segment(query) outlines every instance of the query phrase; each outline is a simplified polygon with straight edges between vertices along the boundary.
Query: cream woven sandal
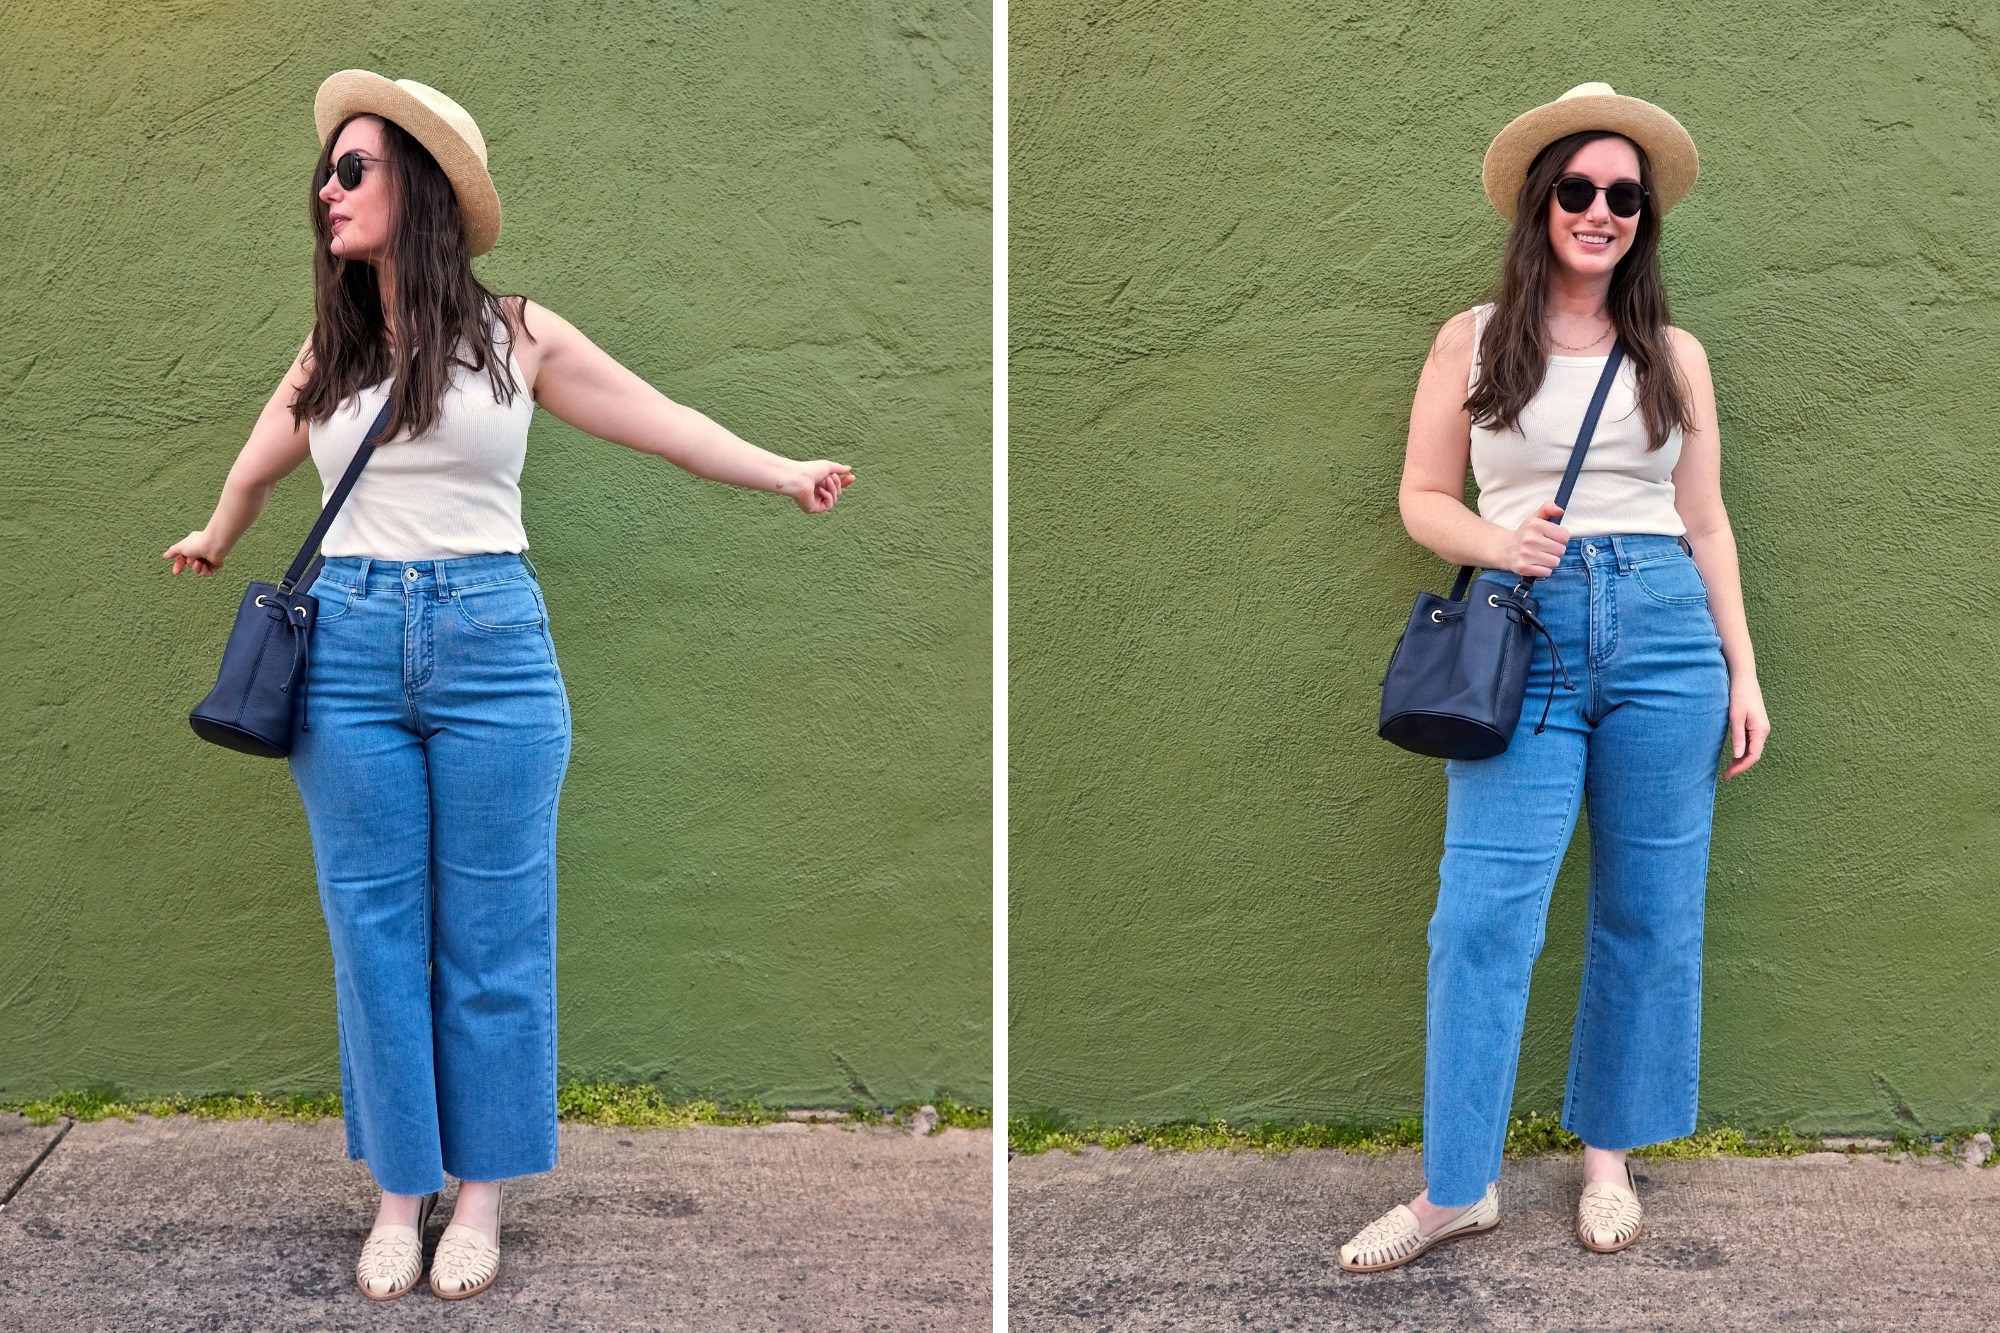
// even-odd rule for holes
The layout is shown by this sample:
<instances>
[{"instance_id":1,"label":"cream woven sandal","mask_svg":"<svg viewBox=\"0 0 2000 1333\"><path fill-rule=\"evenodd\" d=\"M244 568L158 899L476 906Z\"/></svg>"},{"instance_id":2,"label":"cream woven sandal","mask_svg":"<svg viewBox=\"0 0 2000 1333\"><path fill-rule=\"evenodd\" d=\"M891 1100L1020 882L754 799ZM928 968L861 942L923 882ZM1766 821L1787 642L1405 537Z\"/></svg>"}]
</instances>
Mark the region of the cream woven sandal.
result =
<instances>
[{"instance_id":1,"label":"cream woven sandal","mask_svg":"<svg viewBox=\"0 0 2000 1333\"><path fill-rule=\"evenodd\" d=\"M1451 1221L1428 1235L1422 1234L1416 1215L1406 1205L1398 1204L1340 1248L1338 1260L1340 1268L1361 1273L1381 1271L1407 1263L1443 1241L1486 1232L1498 1225L1497 1189L1490 1183L1484 1197Z\"/></svg>"},{"instance_id":2,"label":"cream woven sandal","mask_svg":"<svg viewBox=\"0 0 2000 1333\"><path fill-rule=\"evenodd\" d=\"M481 1232L470 1226L454 1223L447 1227L441 1238L431 1265L429 1283L431 1291L440 1298L450 1300L469 1298L485 1290L497 1277L500 1265L498 1247Z\"/></svg>"},{"instance_id":3,"label":"cream woven sandal","mask_svg":"<svg viewBox=\"0 0 2000 1333\"><path fill-rule=\"evenodd\" d=\"M1635 1242L1641 1235L1643 1210L1636 1193L1636 1185L1628 1163L1626 1170L1627 1183L1623 1186L1610 1182L1596 1182L1585 1185L1579 1198L1576 1233L1580 1241L1586 1248L1599 1253L1612 1253L1623 1249Z\"/></svg>"},{"instance_id":4,"label":"cream woven sandal","mask_svg":"<svg viewBox=\"0 0 2000 1333\"><path fill-rule=\"evenodd\" d=\"M393 1225L375 1227L365 1242L356 1264L356 1279L362 1294L370 1300L387 1301L402 1297L414 1288L423 1272L422 1233L440 1196L436 1192L423 1197L416 1227Z\"/></svg>"}]
</instances>

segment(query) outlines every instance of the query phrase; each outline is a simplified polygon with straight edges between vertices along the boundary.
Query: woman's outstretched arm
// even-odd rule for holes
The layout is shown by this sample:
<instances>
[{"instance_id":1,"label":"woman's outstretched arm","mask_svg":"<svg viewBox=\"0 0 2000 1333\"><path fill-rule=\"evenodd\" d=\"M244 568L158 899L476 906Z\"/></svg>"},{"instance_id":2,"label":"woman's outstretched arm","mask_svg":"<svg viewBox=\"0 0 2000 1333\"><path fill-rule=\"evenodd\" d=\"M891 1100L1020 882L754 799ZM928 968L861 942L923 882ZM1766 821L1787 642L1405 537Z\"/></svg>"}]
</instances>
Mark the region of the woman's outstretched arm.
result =
<instances>
[{"instance_id":1,"label":"woman's outstretched arm","mask_svg":"<svg viewBox=\"0 0 2000 1333\"><path fill-rule=\"evenodd\" d=\"M305 379L303 363L307 348L303 347L265 406L224 482L223 492L205 528L189 534L164 552L176 575L187 569L210 578L223 566L231 550L263 510L277 483L299 467L309 455L308 427L293 420L289 409Z\"/></svg>"},{"instance_id":2,"label":"woman's outstretched arm","mask_svg":"<svg viewBox=\"0 0 2000 1333\"><path fill-rule=\"evenodd\" d=\"M538 405L570 425L611 442L662 457L688 471L708 479L789 496L807 513L829 509L855 477L850 467L826 460L797 462L749 444L697 410L677 404L611 357L565 320L533 302L523 302L522 311L531 340L520 346L533 357L532 390Z\"/></svg>"}]
</instances>

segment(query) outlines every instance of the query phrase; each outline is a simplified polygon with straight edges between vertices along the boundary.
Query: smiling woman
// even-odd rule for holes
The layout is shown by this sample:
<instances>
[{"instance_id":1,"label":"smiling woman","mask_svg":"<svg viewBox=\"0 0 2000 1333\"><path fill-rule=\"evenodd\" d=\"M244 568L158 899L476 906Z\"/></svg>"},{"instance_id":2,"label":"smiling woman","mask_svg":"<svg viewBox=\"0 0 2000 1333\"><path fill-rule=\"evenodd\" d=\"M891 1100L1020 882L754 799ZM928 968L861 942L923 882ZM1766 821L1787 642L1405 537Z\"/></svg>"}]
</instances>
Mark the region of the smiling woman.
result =
<instances>
[{"instance_id":1,"label":"smiling woman","mask_svg":"<svg viewBox=\"0 0 2000 1333\"><path fill-rule=\"evenodd\" d=\"M1341 1267L1367 1273L1406 1263L1440 1241L1486 1231L1498 1223L1498 1182L1528 993L1554 882L1583 800L1588 799L1592 864L1589 939L1562 1124L1586 1142L1576 1235L1589 1250L1619 1251L1638 1239L1642 1215L1625 1152L1693 1132L1696 1112L1703 906L1719 750L1729 745L1732 777L1756 763L1769 730L1745 618L1734 540L1722 499L1713 391L1701 345L1671 324L1659 263L1660 219L1694 183L1695 147L1671 115L1601 84L1585 84L1510 123L1489 148L1484 175L1489 200L1512 224L1496 299L1447 322L1422 370L1411 420L1399 503L1410 536L1451 563L1488 570L1473 600L1519 598L1535 579L1540 618L1526 694L1551 706L1526 711L1504 751L1489 758L1449 760L1445 847L1430 933L1424 1108L1425 1191L1363 1229L1338 1251ZM1566 509L1553 500L1577 450L1584 450ZM1468 465L1479 485L1477 514L1462 502Z\"/></svg>"},{"instance_id":2,"label":"smiling woman","mask_svg":"<svg viewBox=\"0 0 2000 1333\"><path fill-rule=\"evenodd\" d=\"M375 1226L357 1261L357 1283L372 1300L410 1292L423 1273L422 1228L449 1172L462 1186L430 1271L431 1290L450 1300L482 1292L499 1275L499 1182L556 1166L555 818L571 742L571 717L521 519L520 479L534 407L611 442L663 457L702 477L788 496L807 514L831 509L854 474L834 461L795 462L758 448L644 383L554 313L522 297L498 298L473 275L469 260L497 243L501 219L480 130L458 103L425 85L350 69L323 83L313 109L322 147L312 185L317 312L313 330L240 451L209 523L165 551L174 571L214 575L282 480L311 455L327 498L364 446L364 424L383 414L382 439L326 534L305 688L313 706L297 708L289 759L306 811L335 968L348 1155L366 1161L382 1192Z\"/></svg>"}]
</instances>

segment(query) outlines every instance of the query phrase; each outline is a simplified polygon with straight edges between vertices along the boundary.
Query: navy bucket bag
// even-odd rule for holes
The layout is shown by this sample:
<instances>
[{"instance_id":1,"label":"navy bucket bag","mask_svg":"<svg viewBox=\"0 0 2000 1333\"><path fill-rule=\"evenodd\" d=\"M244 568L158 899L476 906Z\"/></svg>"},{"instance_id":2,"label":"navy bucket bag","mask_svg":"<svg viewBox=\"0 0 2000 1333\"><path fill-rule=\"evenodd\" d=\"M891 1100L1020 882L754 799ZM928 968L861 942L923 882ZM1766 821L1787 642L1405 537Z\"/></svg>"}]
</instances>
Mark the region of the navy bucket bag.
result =
<instances>
[{"instance_id":1,"label":"navy bucket bag","mask_svg":"<svg viewBox=\"0 0 2000 1333\"><path fill-rule=\"evenodd\" d=\"M216 744L259 757L286 758L292 748L293 722L306 679L310 639L317 612L318 600L306 593L323 565L316 551L371 455L391 413L391 404L386 401L299 552L280 583L252 582L246 590L226 645L216 685L188 716L196 736Z\"/></svg>"},{"instance_id":2,"label":"navy bucket bag","mask_svg":"<svg viewBox=\"0 0 2000 1333\"><path fill-rule=\"evenodd\" d=\"M1467 599L1476 568L1461 567L1448 598L1420 592L1383 680L1378 735L1401 748L1436 758L1485 759L1506 751L1519 721L1536 633L1549 641L1555 668L1538 733L1545 724L1558 675L1565 689L1574 688L1530 592L1535 579L1523 577L1510 590ZM1557 507L1566 509L1590 441L1624 356L1623 344L1614 342L1555 497Z\"/></svg>"}]
</instances>

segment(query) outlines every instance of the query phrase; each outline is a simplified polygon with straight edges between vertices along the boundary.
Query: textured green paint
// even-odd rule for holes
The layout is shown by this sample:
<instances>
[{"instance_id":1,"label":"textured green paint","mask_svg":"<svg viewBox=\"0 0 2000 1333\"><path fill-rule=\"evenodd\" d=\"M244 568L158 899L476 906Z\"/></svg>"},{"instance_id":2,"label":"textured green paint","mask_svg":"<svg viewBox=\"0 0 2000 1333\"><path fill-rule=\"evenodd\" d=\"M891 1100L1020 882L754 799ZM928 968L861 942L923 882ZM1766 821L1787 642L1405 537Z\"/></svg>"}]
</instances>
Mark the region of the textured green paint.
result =
<instances>
[{"instance_id":1,"label":"textured green paint","mask_svg":"<svg viewBox=\"0 0 2000 1333\"><path fill-rule=\"evenodd\" d=\"M0 88L0 501L9 578L0 594L0 819L0 1100L106 1079L134 1091L323 1090L337 1086L329 959L298 800L283 767L198 744L183 718L207 687L243 581L281 569L317 506L310 470L290 480L215 583L167 579L157 552L204 519L244 434L310 325L310 101L321 77L351 64L431 82L464 101L484 128L507 221L482 276L553 307L646 378L774 450L852 463L861 483L832 515L810 520L779 499L711 485L538 416L530 438L525 514L574 708L577 740L561 814L559 1007L564 1072L591 1078L657 1077L669 1092L792 1103L990 1098L990 502L991 17L980 4L313 5L65 3L0 5L8 46Z\"/></svg>"},{"instance_id":2,"label":"textured green paint","mask_svg":"<svg viewBox=\"0 0 2000 1333\"><path fill-rule=\"evenodd\" d=\"M1087 5L1024 0L1011 15L1011 1105L1088 1117L1392 1117L1421 1104L1424 942L1443 824L1441 767L1374 739L1378 679L1411 596L1449 573L1401 532L1394 505L1410 396L1430 336L1494 275L1503 229L1478 190L1481 153L1508 118L1589 78L1659 102L1684 120L1703 154L1702 183L1668 221L1664 260L1678 320L1709 348L1718 389L1725 473L1776 739L1763 766L1721 792L1710 889L1703 1115L1735 1124L1871 1130L1988 1121L2000 1107L2000 747L1993 563L2000 533L2000 11L1989 3L1621 4L1580 11L1498 3ZM1580 966L1584 857L1570 858L1534 988L1517 1105L1558 1105Z\"/></svg>"}]
</instances>

